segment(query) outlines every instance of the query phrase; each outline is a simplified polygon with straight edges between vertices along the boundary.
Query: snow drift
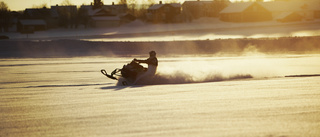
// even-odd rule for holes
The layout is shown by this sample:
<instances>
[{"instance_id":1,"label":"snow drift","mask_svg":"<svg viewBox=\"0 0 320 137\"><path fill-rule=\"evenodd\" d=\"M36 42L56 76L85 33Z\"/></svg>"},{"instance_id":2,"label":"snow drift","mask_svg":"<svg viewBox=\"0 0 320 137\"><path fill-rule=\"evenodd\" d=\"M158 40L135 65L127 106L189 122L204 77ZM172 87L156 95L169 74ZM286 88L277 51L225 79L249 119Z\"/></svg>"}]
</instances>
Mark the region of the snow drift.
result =
<instances>
[{"instance_id":1,"label":"snow drift","mask_svg":"<svg viewBox=\"0 0 320 137\"><path fill-rule=\"evenodd\" d=\"M196 79L192 76L186 73L180 72L178 72L172 75L164 74L158 74L153 77L149 78L142 79L141 81L137 82L137 85L150 85L169 84L178 84L195 83L214 82L225 81L234 80L238 80L243 79L254 78L249 74L241 74L230 76L225 77L220 74L215 74L209 75L205 77L202 79Z\"/></svg>"}]
</instances>

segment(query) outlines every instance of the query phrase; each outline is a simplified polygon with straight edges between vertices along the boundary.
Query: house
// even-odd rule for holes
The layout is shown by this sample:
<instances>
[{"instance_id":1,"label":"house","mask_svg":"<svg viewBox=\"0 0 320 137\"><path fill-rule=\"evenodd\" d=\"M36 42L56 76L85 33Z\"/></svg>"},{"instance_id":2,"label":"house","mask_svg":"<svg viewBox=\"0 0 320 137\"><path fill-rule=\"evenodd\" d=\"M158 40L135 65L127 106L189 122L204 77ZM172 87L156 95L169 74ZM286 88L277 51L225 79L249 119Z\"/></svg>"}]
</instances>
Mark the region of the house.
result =
<instances>
[{"instance_id":1,"label":"house","mask_svg":"<svg viewBox=\"0 0 320 137\"><path fill-rule=\"evenodd\" d=\"M252 22L265 21L272 20L272 14L269 10L262 6L257 2L242 2L240 3L233 3L231 4L220 12L220 20L228 22Z\"/></svg>"},{"instance_id":2,"label":"house","mask_svg":"<svg viewBox=\"0 0 320 137\"><path fill-rule=\"evenodd\" d=\"M129 23L137 19L136 18L134 15L133 15L129 13L124 13L126 14L120 14L119 16L121 20L121 24Z\"/></svg>"},{"instance_id":3,"label":"house","mask_svg":"<svg viewBox=\"0 0 320 137\"><path fill-rule=\"evenodd\" d=\"M312 3L312 7L315 20L316 19L320 19L320 7L319 9L320 5L320 1L315 1L313 5Z\"/></svg>"},{"instance_id":4,"label":"house","mask_svg":"<svg viewBox=\"0 0 320 137\"><path fill-rule=\"evenodd\" d=\"M272 1L270 2L259 2L259 4L266 8L268 10L272 13L272 18L275 19L280 15L284 13L287 13L292 12L298 10L299 10L299 4L291 2L285 1ZM285 5L287 6L284 6Z\"/></svg>"},{"instance_id":5,"label":"house","mask_svg":"<svg viewBox=\"0 0 320 137\"><path fill-rule=\"evenodd\" d=\"M28 9L28 7L24 12L22 19L40 19L45 21L47 26L47 28L54 28L63 26L64 27L72 27L76 26L77 22L77 13L78 13L76 5L70 6L61 6L57 5L55 6L51 6L51 8L49 9L44 7L44 8L37 9L39 8Z\"/></svg>"},{"instance_id":6,"label":"house","mask_svg":"<svg viewBox=\"0 0 320 137\"><path fill-rule=\"evenodd\" d=\"M117 15L126 13L128 10L127 5L123 4L119 5L114 5L114 3L111 5L104 5L99 8L94 8L94 6L92 5L82 5L81 8L86 10L87 12L86 14L89 16L115 16Z\"/></svg>"},{"instance_id":7,"label":"house","mask_svg":"<svg viewBox=\"0 0 320 137\"><path fill-rule=\"evenodd\" d=\"M48 18L51 18L51 10L44 7L45 8L39 8L41 9L35 8L35 9L33 8L29 8L25 9L23 16L23 18L34 19L42 19L44 20Z\"/></svg>"},{"instance_id":8,"label":"house","mask_svg":"<svg viewBox=\"0 0 320 137\"><path fill-rule=\"evenodd\" d=\"M286 22L301 21L303 18L304 17L297 12L285 12L287 13L283 13L276 18L277 21L282 22Z\"/></svg>"},{"instance_id":9,"label":"house","mask_svg":"<svg viewBox=\"0 0 320 137\"><path fill-rule=\"evenodd\" d=\"M154 4L156 5L150 6L147 10L147 21L155 23L163 23L161 22L168 23L180 22L182 21L181 14L181 5L180 3L162 4L162 1L160 1L159 4Z\"/></svg>"},{"instance_id":10,"label":"house","mask_svg":"<svg viewBox=\"0 0 320 137\"><path fill-rule=\"evenodd\" d=\"M85 5L81 6L81 10L85 11L85 16L88 17L88 21L91 27L114 27L119 26L124 22L121 17L121 15L125 15L128 9L126 5L117 5L111 4L113 5L104 5L99 8L95 8L91 5Z\"/></svg>"},{"instance_id":11,"label":"house","mask_svg":"<svg viewBox=\"0 0 320 137\"><path fill-rule=\"evenodd\" d=\"M51 11L52 10L47 8L43 7L45 8L39 8L41 9L35 8L30 8L30 9L28 8L25 10L23 14L20 18L20 19L24 19L39 20L44 20L46 23L47 28L53 28L58 26L57 23L58 25L57 21L55 21L54 17L51 15L53 15Z\"/></svg>"},{"instance_id":12,"label":"house","mask_svg":"<svg viewBox=\"0 0 320 137\"><path fill-rule=\"evenodd\" d=\"M17 25L17 31L21 32L22 33L32 33L35 31L42 31L47 29L48 27L47 22L50 22L51 17L52 18L51 14L51 10L44 7L45 8L35 9L26 9L20 19L18 20Z\"/></svg>"},{"instance_id":13,"label":"house","mask_svg":"<svg viewBox=\"0 0 320 137\"><path fill-rule=\"evenodd\" d=\"M35 31L42 31L47 29L47 24L44 20L40 19L21 19L20 21L19 19L17 26L17 30L22 33L33 33Z\"/></svg>"},{"instance_id":14,"label":"house","mask_svg":"<svg viewBox=\"0 0 320 137\"><path fill-rule=\"evenodd\" d=\"M92 17L92 24L90 24L94 27L98 27L96 28L103 27L116 27L120 26L121 22L120 17L116 16L98 16L96 17Z\"/></svg>"},{"instance_id":15,"label":"house","mask_svg":"<svg viewBox=\"0 0 320 137\"><path fill-rule=\"evenodd\" d=\"M291 14L290 16L303 16L301 17L305 20L312 20L318 18L320 18L320 1L316 1L311 0L307 1L297 1L294 0L290 1L281 1L263 2L259 2L260 6L261 5L270 11L272 14L273 19L280 21L279 19L284 18L284 16ZM287 6L282 6L285 5Z\"/></svg>"},{"instance_id":16,"label":"house","mask_svg":"<svg viewBox=\"0 0 320 137\"><path fill-rule=\"evenodd\" d=\"M198 0L196 1L185 1L182 5L182 13L184 17L187 21L192 21L190 20L197 19L203 17L217 17L219 16L219 12L229 5L231 3L229 0L225 0L203 1Z\"/></svg>"},{"instance_id":17,"label":"house","mask_svg":"<svg viewBox=\"0 0 320 137\"><path fill-rule=\"evenodd\" d=\"M319 19L320 17L320 1L308 1L310 2L306 1L308 2L303 2L299 8L302 10L299 11L299 15L300 14L305 18L303 19L308 20Z\"/></svg>"}]
</instances>

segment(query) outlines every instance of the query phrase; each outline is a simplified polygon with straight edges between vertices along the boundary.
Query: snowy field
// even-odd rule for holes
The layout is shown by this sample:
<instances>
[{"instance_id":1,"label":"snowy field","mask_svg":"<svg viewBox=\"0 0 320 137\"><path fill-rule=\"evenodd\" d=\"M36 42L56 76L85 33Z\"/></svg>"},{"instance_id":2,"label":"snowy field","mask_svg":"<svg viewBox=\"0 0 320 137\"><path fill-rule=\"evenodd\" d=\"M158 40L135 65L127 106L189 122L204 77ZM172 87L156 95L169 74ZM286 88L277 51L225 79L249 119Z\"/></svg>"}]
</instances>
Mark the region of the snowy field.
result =
<instances>
[{"instance_id":1,"label":"snowy field","mask_svg":"<svg viewBox=\"0 0 320 137\"><path fill-rule=\"evenodd\" d=\"M52 30L30 34L28 40L25 34L13 33L0 33L11 38L0 42L0 136L8 137L53 136L65 136L70 137L86 136L135 137L148 136L213 137L320 137L320 53L320 29L319 20L288 23L279 23L274 21L257 23L225 23L218 20L201 19L190 23L153 25L136 22L117 28L98 29ZM116 68L120 68L134 58L147 58L147 53L151 50L156 50L158 54L159 65L156 77L150 81L133 86L116 86L117 82L106 77L100 73L100 69L104 69L110 72Z\"/></svg>"},{"instance_id":2,"label":"snowy field","mask_svg":"<svg viewBox=\"0 0 320 137\"><path fill-rule=\"evenodd\" d=\"M110 72L115 68L120 67L125 63L130 62L132 58L108 57L56 58L16 58L0 60L0 122L0 136L12 137L21 136L110 136L114 137L123 136L184 136L251 137L318 137L320 133L320 77L284 77L288 75L301 75L320 74L320 54L278 55L265 55L261 54L253 56L214 57L210 56L202 57L163 57L159 59L158 75L169 80L161 81L152 85L140 85L127 87L121 86L116 86L116 81L108 79L100 73L100 69L105 69Z\"/></svg>"}]
</instances>

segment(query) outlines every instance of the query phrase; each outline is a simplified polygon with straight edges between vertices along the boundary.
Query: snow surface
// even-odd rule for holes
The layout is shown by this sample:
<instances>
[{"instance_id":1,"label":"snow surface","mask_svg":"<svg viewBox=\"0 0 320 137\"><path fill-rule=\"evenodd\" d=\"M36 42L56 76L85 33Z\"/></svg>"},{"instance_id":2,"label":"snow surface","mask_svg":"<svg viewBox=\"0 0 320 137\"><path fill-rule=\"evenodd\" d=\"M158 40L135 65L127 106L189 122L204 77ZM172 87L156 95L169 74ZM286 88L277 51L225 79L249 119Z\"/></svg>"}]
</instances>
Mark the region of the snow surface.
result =
<instances>
[{"instance_id":1,"label":"snow surface","mask_svg":"<svg viewBox=\"0 0 320 137\"><path fill-rule=\"evenodd\" d=\"M110 58L94 57L72 58L36 58L2 59L0 63L1 86L0 91L0 135L9 137L22 136L122 136L185 136L249 137L316 137L320 135L320 99L320 77L284 77L285 75L302 74L320 74L320 55L316 54L290 55L269 56L265 55L253 56L225 57L191 57L159 58L158 74L164 77L170 75L175 83L148 85L140 85L128 87L122 86L115 86L116 82L107 78L100 73L100 69L104 68L109 72L131 60L131 58ZM227 79L236 74L248 74L254 78ZM191 77L193 81L187 81ZM214 80L219 77L219 81Z\"/></svg>"},{"instance_id":2,"label":"snow surface","mask_svg":"<svg viewBox=\"0 0 320 137\"><path fill-rule=\"evenodd\" d=\"M218 56L187 56L181 55L172 57L166 56L159 57L159 65L156 80L134 86L116 86L116 81L107 78L100 73L100 69L105 69L109 72L116 68L120 68L133 58L119 57L105 57L57 58L14 58L0 59L0 136L12 137L19 136L120 136L185 136L250 137L316 137L320 136L320 82L320 77L284 77L288 75L305 75L320 74L320 56L317 50L311 54L288 55L283 53L268 55L251 51L240 56L230 56L222 54ZM1 35L8 35L11 39L2 43L16 41L27 42L24 40L77 39L84 39L90 41L162 41L202 39L295 36L318 36L320 31L319 20L309 22L279 23L275 22L249 23L222 23L218 20L201 19L190 23L153 25L136 22L118 28L96 29L61 29L38 32L29 35L29 39L24 35L17 33L1 33ZM71 44L67 40L62 44ZM148 57L140 55L141 59ZM12 47L19 47L18 43ZM39 47L48 45L38 45Z\"/></svg>"}]
</instances>

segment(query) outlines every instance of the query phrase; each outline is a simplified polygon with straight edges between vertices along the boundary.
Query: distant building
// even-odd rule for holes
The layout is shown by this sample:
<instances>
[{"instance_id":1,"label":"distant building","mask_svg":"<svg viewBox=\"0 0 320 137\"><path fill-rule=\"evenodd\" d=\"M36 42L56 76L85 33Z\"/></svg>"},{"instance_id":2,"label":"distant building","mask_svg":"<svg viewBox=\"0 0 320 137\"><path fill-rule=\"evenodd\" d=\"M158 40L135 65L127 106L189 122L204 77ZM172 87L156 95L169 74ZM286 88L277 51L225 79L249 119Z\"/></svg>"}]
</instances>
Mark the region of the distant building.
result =
<instances>
[{"instance_id":1,"label":"distant building","mask_svg":"<svg viewBox=\"0 0 320 137\"><path fill-rule=\"evenodd\" d=\"M129 13L123 13L125 14L120 14L119 16L121 20L121 22L122 24L129 23L137 19L136 18L134 15L133 15Z\"/></svg>"},{"instance_id":2,"label":"distant building","mask_svg":"<svg viewBox=\"0 0 320 137\"><path fill-rule=\"evenodd\" d=\"M117 15L126 13L128 10L127 5L124 4L120 5L116 5L112 4L114 5L104 5L100 7L102 8L94 8L94 6L92 5L82 5L81 8L85 9L87 12L88 16L115 16Z\"/></svg>"},{"instance_id":3,"label":"distant building","mask_svg":"<svg viewBox=\"0 0 320 137\"><path fill-rule=\"evenodd\" d=\"M22 19L18 21L17 28L18 31L23 33L25 32L29 33L33 33L35 31L42 31L47 29L47 24L44 20L40 19Z\"/></svg>"},{"instance_id":4,"label":"distant building","mask_svg":"<svg viewBox=\"0 0 320 137\"><path fill-rule=\"evenodd\" d=\"M299 10L299 4L294 3L285 1L274 1L270 2L260 2L258 3L267 9L272 13L272 18L275 19L280 15L284 13L287 13L292 12L298 10Z\"/></svg>"},{"instance_id":5,"label":"distant building","mask_svg":"<svg viewBox=\"0 0 320 137\"><path fill-rule=\"evenodd\" d=\"M98 17L93 17L91 18L92 22L92 27L116 27L120 26L121 21L119 17L117 16L96 16Z\"/></svg>"},{"instance_id":6,"label":"distant building","mask_svg":"<svg viewBox=\"0 0 320 137\"><path fill-rule=\"evenodd\" d=\"M308 1L296 1L296 3L300 3L298 8L299 9L294 11L297 12L304 17L303 18L303 19L308 20L319 19L320 17L320 1L318 0L312 0Z\"/></svg>"},{"instance_id":7,"label":"distant building","mask_svg":"<svg viewBox=\"0 0 320 137\"><path fill-rule=\"evenodd\" d=\"M280 22L289 22L298 21L302 21L303 17L302 15L301 15L297 12L287 12L285 13L280 14L282 15L277 16L276 20Z\"/></svg>"},{"instance_id":8,"label":"distant building","mask_svg":"<svg viewBox=\"0 0 320 137\"><path fill-rule=\"evenodd\" d=\"M123 20L122 16L127 15L127 13L128 9L126 5L116 5L112 4L114 5L104 5L99 8L95 8L91 5L85 5L81 6L81 10L85 11L85 16L89 17L88 18L88 24L93 27L116 27L121 25L122 23L127 22L129 21L127 20ZM131 17L134 18L135 20L135 17Z\"/></svg>"},{"instance_id":9,"label":"distant building","mask_svg":"<svg viewBox=\"0 0 320 137\"><path fill-rule=\"evenodd\" d=\"M154 23L169 23L180 22L182 21L181 14L181 5L180 3L162 4L162 1L160 1L159 4L157 4L150 6L147 10L147 21Z\"/></svg>"},{"instance_id":10,"label":"distant building","mask_svg":"<svg viewBox=\"0 0 320 137\"><path fill-rule=\"evenodd\" d=\"M227 8L223 9L220 13L220 20L228 22L252 22L265 21L272 20L272 13L267 9L261 5L257 2L242 2L240 3L234 3L230 4Z\"/></svg>"},{"instance_id":11,"label":"distant building","mask_svg":"<svg viewBox=\"0 0 320 137\"><path fill-rule=\"evenodd\" d=\"M45 21L47 25L47 28L54 28L63 26L64 27L73 27L76 25L77 17L77 8L74 4L74 6L61 6L55 5L57 6L51 6L51 9L45 8L26 9L21 19L40 19Z\"/></svg>"},{"instance_id":12,"label":"distant building","mask_svg":"<svg viewBox=\"0 0 320 137\"><path fill-rule=\"evenodd\" d=\"M203 17L217 17L219 16L219 12L229 5L231 2L228 0L222 0L206 1L202 1L199 0L195 1L185 1L182 5L182 13L186 21L192 21L190 20L197 19Z\"/></svg>"},{"instance_id":13,"label":"distant building","mask_svg":"<svg viewBox=\"0 0 320 137\"><path fill-rule=\"evenodd\" d=\"M52 23L52 19L51 10L46 8L35 9L31 9L27 8L21 17L19 17L17 24L17 31L21 32L24 31L40 31L48 29L48 23ZM50 24L49 27L51 27Z\"/></svg>"},{"instance_id":14,"label":"distant building","mask_svg":"<svg viewBox=\"0 0 320 137\"><path fill-rule=\"evenodd\" d=\"M23 17L21 18L34 19L41 19L45 20L49 18L51 18L51 10L46 8L39 8L41 9L37 8L33 9L34 8L29 8L25 9L25 10L23 14Z\"/></svg>"},{"instance_id":15,"label":"distant building","mask_svg":"<svg viewBox=\"0 0 320 137\"><path fill-rule=\"evenodd\" d=\"M301 1L295 0L291 0L293 1L280 1L264 2L260 2L258 3L267 9L272 13L272 18L275 20L280 21L284 22L283 21L287 22L291 20L291 21L308 20L312 20L318 18L320 18L320 1L315 0ZM285 5L287 6L282 6Z\"/></svg>"}]
</instances>

